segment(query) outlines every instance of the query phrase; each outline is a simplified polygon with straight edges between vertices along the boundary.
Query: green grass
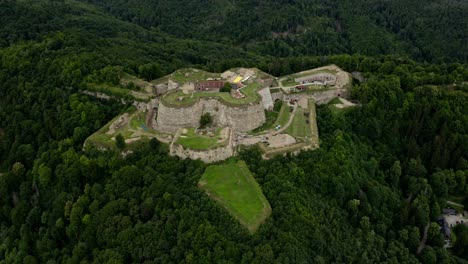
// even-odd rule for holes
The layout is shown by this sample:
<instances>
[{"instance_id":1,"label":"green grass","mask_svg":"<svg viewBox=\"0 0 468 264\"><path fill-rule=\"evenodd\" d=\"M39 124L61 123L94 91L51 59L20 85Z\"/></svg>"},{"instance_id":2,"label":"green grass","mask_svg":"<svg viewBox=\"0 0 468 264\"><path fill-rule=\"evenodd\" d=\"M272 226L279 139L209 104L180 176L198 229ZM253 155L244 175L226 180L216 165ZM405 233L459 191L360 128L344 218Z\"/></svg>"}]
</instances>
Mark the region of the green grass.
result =
<instances>
[{"instance_id":1,"label":"green grass","mask_svg":"<svg viewBox=\"0 0 468 264\"><path fill-rule=\"evenodd\" d=\"M275 124L275 123L278 118L279 113L274 111L265 111L265 115L266 119L264 123L259 127L252 131L251 130L251 134L260 134L268 132L266 130L274 128Z\"/></svg>"},{"instance_id":2,"label":"green grass","mask_svg":"<svg viewBox=\"0 0 468 264\"><path fill-rule=\"evenodd\" d=\"M127 89L120 88L116 86L106 83L97 84L93 83L88 83L87 86L88 84L87 90L98 92L106 93L107 94L112 95L123 98L131 96L130 93L131 90Z\"/></svg>"},{"instance_id":3,"label":"green grass","mask_svg":"<svg viewBox=\"0 0 468 264\"><path fill-rule=\"evenodd\" d=\"M210 73L202 70L198 70L190 68L184 68L186 69L182 69L178 70L171 75L170 79L178 83L182 84L188 82L195 82L205 80L209 78L221 78L220 74L214 73Z\"/></svg>"},{"instance_id":4,"label":"green grass","mask_svg":"<svg viewBox=\"0 0 468 264\"><path fill-rule=\"evenodd\" d=\"M134 116L131 120L130 123L130 127L133 129L137 130L143 127L141 126L146 124L145 123L146 113L144 112L140 112Z\"/></svg>"},{"instance_id":5,"label":"green grass","mask_svg":"<svg viewBox=\"0 0 468 264\"><path fill-rule=\"evenodd\" d=\"M272 94L277 93L282 91L281 88L276 88L274 89L270 89L270 93Z\"/></svg>"},{"instance_id":6,"label":"green grass","mask_svg":"<svg viewBox=\"0 0 468 264\"><path fill-rule=\"evenodd\" d=\"M294 115L292 122L289 127L284 132L294 137L302 137L300 138L308 137L310 138L312 134L310 125L305 121L309 121L309 114L304 112L306 111L302 107L298 107Z\"/></svg>"},{"instance_id":7,"label":"green grass","mask_svg":"<svg viewBox=\"0 0 468 264\"><path fill-rule=\"evenodd\" d=\"M246 164L242 161L235 162L231 160L227 164L219 165L213 165L208 167L198 183L199 187L206 191L209 196L224 207L227 211L253 234L268 217L271 213L271 208L267 200L263 194L260 187L253 177Z\"/></svg>"},{"instance_id":8,"label":"green grass","mask_svg":"<svg viewBox=\"0 0 468 264\"><path fill-rule=\"evenodd\" d=\"M252 131L250 133L256 135L261 134L269 132L267 131L274 128L278 123L280 111L285 103L281 102L283 101L278 101L277 103L276 101L274 106L273 111L265 111L265 115L266 119L264 123L259 127ZM284 111L283 115L287 115L287 107L282 110ZM286 121L287 123L287 118Z\"/></svg>"},{"instance_id":9,"label":"green grass","mask_svg":"<svg viewBox=\"0 0 468 264\"><path fill-rule=\"evenodd\" d=\"M290 108L287 103L283 103L280 110L277 121L276 120L275 125L281 125L281 127L284 127L287 123L289 119L291 112L290 113Z\"/></svg>"},{"instance_id":10,"label":"green grass","mask_svg":"<svg viewBox=\"0 0 468 264\"><path fill-rule=\"evenodd\" d=\"M320 143L319 140L319 136L317 123L316 116L316 107L315 102L313 99L309 99L308 103L309 109L309 125L311 132L311 134L310 143L318 147Z\"/></svg>"},{"instance_id":11,"label":"green grass","mask_svg":"<svg viewBox=\"0 0 468 264\"><path fill-rule=\"evenodd\" d=\"M327 105L342 104L341 100L337 97L334 98L326 104L329 104Z\"/></svg>"},{"instance_id":12,"label":"green grass","mask_svg":"<svg viewBox=\"0 0 468 264\"><path fill-rule=\"evenodd\" d=\"M285 79L281 82L283 86L287 87L290 86L294 86L299 85L299 83L294 81L294 79L293 78L289 78L289 77Z\"/></svg>"},{"instance_id":13,"label":"green grass","mask_svg":"<svg viewBox=\"0 0 468 264\"><path fill-rule=\"evenodd\" d=\"M227 105L235 106L258 102L261 99L257 92L262 86L256 83L253 83L248 85L241 89L241 92L247 97L238 99L233 97L228 93L224 93L220 92L216 93L194 92L189 94L185 94L180 91L169 93L162 97L161 102L165 105L171 107L185 107L192 106L202 98L216 98L220 100ZM182 101L177 99L182 98Z\"/></svg>"},{"instance_id":14,"label":"green grass","mask_svg":"<svg viewBox=\"0 0 468 264\"><path fill-rule=\"evenodd\" d=\"M189 128L187 133L183 135L180 135L178 139L177 138L177 143L185 147L192 149L198 150L202 150L209 149L221 146L226 144L227 140L225 140L222 142L218 142L220 139L220 134L221 128L217 129L215 136L211 137L197 134L194 128Z\"/></svg>"},{"instance_id":15,"label":"green grass","mask_svg":"<svg viewBox=\"0 0 468 264\"><path fill-rule=\"evenodd\" d=\"M119 134L120 134L126 139L132 138L133 134L138 131L140 138L140 140L127 144L127 149L131 150L135 149L144 144L148 142L150 137L154 137L159 134L150 128L146 131L141 128L145 123L146 113L142 112L137 112L137 109L135 107L131 107L126 111L130 116L134 115L133 116L128 125L115 130L115 132L111 135L106 134L109 130L110 125L123 115L121 114L114 118L110 121L104 126L85 140L86 145L90 144L107 149L116 149L115 141L111 139Z\"/></svg>"},{"instance_id":16,"label":"green grass","mask_svg":"<svg viewBox=\"0 0 468 264\"><path fill-rule=\"evenodd\" d=\"M119 98L128 99L135 99L133 100L144 102L149 101L150 97L151 96L147 95L143 92L139 93L135 91L133 91L129 89L119 87L112 84L106 83L102 83L98 84L94 83L87 83L86 90L94 92L100 92L110 96L114 96ZM145 96L141 97L136 95L140 95L140 94Z\"/></svg>"}]
</instances>

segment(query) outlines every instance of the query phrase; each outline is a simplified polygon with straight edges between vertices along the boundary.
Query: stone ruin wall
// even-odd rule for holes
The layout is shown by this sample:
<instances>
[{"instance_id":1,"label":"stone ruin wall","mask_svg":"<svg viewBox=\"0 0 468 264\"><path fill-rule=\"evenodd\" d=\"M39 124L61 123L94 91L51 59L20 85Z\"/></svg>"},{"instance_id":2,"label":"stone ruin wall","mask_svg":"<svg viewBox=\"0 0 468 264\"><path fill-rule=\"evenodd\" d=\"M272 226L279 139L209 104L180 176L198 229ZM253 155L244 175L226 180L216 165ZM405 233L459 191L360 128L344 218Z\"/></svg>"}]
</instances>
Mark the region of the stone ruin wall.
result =
<instances>
[{"instance_id":1,"label":"stone ruin wall","mask_svg":"<svg viewBox=\"0 0 468 264\"><path fill-rule=\"evenodd\" d=\"M311 98L315 100L317 104L325 104L329 102L334 98L338 97L349 98L350 94L350 91L345 89L340 89L338 90L331 90L320 92L314 93L309 95L309 98Z\"/></svg>"},{"instance_id":2,"label":"stone ruin wall","mask_svg":"<svg viewBox=\"0 0 468 264\"><path fill-rule=\"evenodd\" d=\"M159 105L157 121L158 127L162 132L175 133L179 128L190 127L198 127L201 116L205 113L209 113L212 114L214 126L221 127L230 126L234 131L246 132L254 129L262 125L265 121L265 115L262 102L234 107L225 105L217 99L202 99L191 106L178 108L165 106L162 102Z\"/></svg>"},{"instance_id":3,"label":"stone ruin wall","mask_svg":"<svg viewBox=\"0 0 468 264\"><path fill-rule=\"evenodd\" d=\"M220 147L212 149L204 150L200 150L186 149L182 146L178 144L173 144L170 148L170 155L179 157L182 159L191 158L189 159L195 160L199 159L206 163L210 163L220 161L227 159L235 154L233 146L227 145L229 146Z\"/></svg>"},{"instance_id":4,"label":"stone ruin wall","mask_svg":"<svg viewBox=\"0 0 468 264\"><path fill-rule=\"evenodd\" d=\"M174 139L174 143L170 144L170 156L177 156L183 159L189 158L193 160L199 159L206 163L211 163L224 160L235 155L235 149L233 146L233 131L231 130L227 145L211 149L203 150L196 150L185 148L181 145L176 143L177 138Z\"/></svg>"},{"instance_id":5,"label":"stone ruin wall","mask_svg":"<svg viewBox=\"0 0 468 264\"><path fill-rule=\"evenodd\" d=\"M295 78L295 81L299 83L305 82L306 83L312 83L316 81L319 81L325 83L335 83L337 79L337 76L333 74L327 73L317 73L298 78Z\"/></svg>"},{"instance_id":6,"label":"stone ruin wall","mask_svg":"<svg viewBox=\"0 0 468 264\"><path fill-rule=\"evenodd\" d=\"M308 98L312 98L318 104L325 104L332 100L334 98L339 96L344 98L348 98L350 95L350 91L346 89L335 89L337 90L332 90L320 91L312 93L284 93L283 91L275 93L272 93L272 97L273 101L280 100L285 101L294 100L298 100L302 97L305 96Z\"/></svg>"},{"instance_id":7,"label":"stone ruin wall","mask_svg":"<svg viewBox=\"0 0 468 264\"><path fill-rule=\"evenodd\" d=\"M198 103L190 107L176 108L166 107L162 101L159 105L157 119L157 126L158 130L168 133L175 133L179 128L188 127L198 127L200 118L202 114L202 109L201 104Z\"/></svg>"}]
</instances>

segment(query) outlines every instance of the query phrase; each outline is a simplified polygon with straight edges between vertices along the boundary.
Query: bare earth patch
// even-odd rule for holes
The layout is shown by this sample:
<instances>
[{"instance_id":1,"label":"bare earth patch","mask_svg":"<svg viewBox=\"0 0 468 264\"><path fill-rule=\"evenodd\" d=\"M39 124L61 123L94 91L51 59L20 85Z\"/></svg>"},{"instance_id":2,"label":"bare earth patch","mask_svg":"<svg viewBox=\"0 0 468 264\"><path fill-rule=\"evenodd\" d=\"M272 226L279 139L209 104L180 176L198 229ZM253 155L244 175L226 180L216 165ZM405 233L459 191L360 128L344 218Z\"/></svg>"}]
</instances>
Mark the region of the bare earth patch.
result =
<instances>
[{"instance_id":1,"label":"bare earth patch","mask_svg":"<svg viewBox=\"0 0 468 264\"><path fill-rule=\"evenodd\" d=\"M295 138L287 134L279 134L275 136L271 136L268 141L269 143L269 147L274 148L278 148L290 145L297 143L296 142Z\"/></svg>"}]
</instances>

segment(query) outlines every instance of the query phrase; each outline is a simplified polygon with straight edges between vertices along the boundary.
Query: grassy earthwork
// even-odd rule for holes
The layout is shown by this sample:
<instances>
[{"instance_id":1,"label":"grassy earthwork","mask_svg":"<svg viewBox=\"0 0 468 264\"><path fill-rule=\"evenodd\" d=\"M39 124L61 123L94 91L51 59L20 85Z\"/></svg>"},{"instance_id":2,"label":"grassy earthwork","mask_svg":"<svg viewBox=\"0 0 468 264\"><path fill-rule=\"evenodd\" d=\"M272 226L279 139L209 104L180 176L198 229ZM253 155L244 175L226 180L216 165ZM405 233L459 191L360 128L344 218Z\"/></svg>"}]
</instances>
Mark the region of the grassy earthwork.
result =
<instances>
[{"instance_id":1,"label":"grassy earthwork","mask_svg":"<svg viewBox=\"0 0 468 264\"><path fill-rule=\"evenodd\" d=\"M145 91L137 91L122 87L122 86L110 84L111 83L98 83L100 84L92 83L87 83L86 90L93 92L99 92L111 96L124 99L131 99L142 102L147 102L154 97L152 94Z\"/></svg>"},{"instance_id":2,"label":"grassy earthwork","mask_svg":"<svg viewBox=\"0 0 468 264\"><path fill-rule=\"evenodd\" d=\"M250 233L254 233L264 221L268 218L271 213L271 208L269 203L263 194L260 187L253 177L245 162L231 160L222 165L212 165L208 167L197 185L204 190L209 196L223 207L236 219L249 230Z\"/></svg>"},{"instance_id":3,"label":"grassy earthwork","mask_svg":"<svg viewBox=\"0 0 468 264\"><path fill-rule=\"evenodd\" d=\"M290 117L291 113L291 109L288 105L287 103L283 103L279 113L278 118L274 126L279 125L282 127L284 127L287 123Z\"/></svg>"},{"instance_id":4,"label":"grassy earthwork","mask_svg":"<svg viewBox=\"0 0 468 264\"><path fill-rule=\"evenodd\" d=\"M187 107L193 105L198 102L200 98L216 98L220 100L227 105L235 106L258 102L261 99L257 92L262 87L261 84L253 83L246 86L240 90L247 97L243 98L236 98L232 97L229 93L223 92L210 93L198 92L192 92L189 94L185 94L181 91L173 92L169 93L162 97L161 102L165 105L172 107Z\"/></svg>"},{"instance_id":5,"label":"grassy earthwork","mask_svg":"<svg viewBox=\"0 0 468 264\"><path fill-rule=\"evenodd\" d=\"M273 129L278 125L280 125L283 127L285 126L289 119L290 114L290 107L286 104L288 103L284 103L281 101L277 101L279 102L275 102L275 106L273 111L266 111L266 120L264 124L260 127L252 131L252 134L261 134L269 132L267 131ZM280 108L277 110L275 109Z\"/></svg>"},{"instance_id":6,"label":"grassy earthwork","mask_svg":"<svg viewBox=\"0 0 468 264\"><path fill-rule=\"evenodd\" d=\"M305 111L302 107L298 107L296 111L295 112L292 122L289 127L284 132L296 138L302 138L306 137L310 138L311 136L311 128L309 124L309 114L305 112Z\"/></svg>"},{"instance_id":7,"label":"grassy earthwork","mask_svg":"<svg viewBox=\"0 0 468 264\"><path fill-rule=\"evenodd\" d=\"M332 70L326 69L321 69L317 70L311 70L303 72L297 73L296 73L282 77L281 84L286 87L291 86L295 86L300 84L294 80L297 78L299 78L307 76L321 73L325 73L336 74L337 72Z\"/></svg>"},{"instance_id":8,"label":"grassy earthwork","mask_svg":"<svg viewBox=\"0 0 468 264\"><path fill-rule=\"evenodd\" d=\"M126 112L128 114L127 121L117 128L111 131L110 129L111 125L120 120L123 115L120 115L114 118L99 130L90 136L85 141L85 145L93 145L99 148L108 149L116 149L115 138L118 134L121 134L127 142L127 149L130 150L136 148L143 143L149 141L150 138L156 137L158 133L152 129L147 127L145 121L147 112L139 111L134 107L130 107Z\"/></svg>"},{"instance_id":9,"label":"grassy earthwork","mask_svg":"<svg viewBox=\"0 0 468 264\"><path fill-rule=\"evenodd\" d=\"M186 133L179 136L177 140L177 143L187 148L198 150L204 150L214 148L225 145L228 139L221 139L220 134L222 129L218 128L214 136L203 135L196 133L194 128L188 128Z\"/></svg>"},{"instance_id":10,"label":"grassy earthwork","mask_svg":"<svg viewBox=\"0 0 468 264\"><path fill-rule=\"evenodd\" d=\"M209 78L221 78L220 74L216 73L212 73L197 69L189 68L185 68L176 71L172 74L170 78L175 82L182 84L188 82L194 82L207 80Z\"/></svg>"}]
</instances>

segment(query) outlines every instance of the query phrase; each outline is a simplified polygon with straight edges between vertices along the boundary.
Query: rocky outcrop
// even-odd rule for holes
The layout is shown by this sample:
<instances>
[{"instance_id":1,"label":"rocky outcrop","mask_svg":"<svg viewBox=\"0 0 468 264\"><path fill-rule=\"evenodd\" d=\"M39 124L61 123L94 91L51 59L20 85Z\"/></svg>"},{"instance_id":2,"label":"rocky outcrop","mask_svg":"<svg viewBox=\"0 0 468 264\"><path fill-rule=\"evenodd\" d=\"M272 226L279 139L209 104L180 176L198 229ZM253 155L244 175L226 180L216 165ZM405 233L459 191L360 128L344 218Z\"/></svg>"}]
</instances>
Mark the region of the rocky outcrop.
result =
<instances>
[{"instance_id":1,"label":"rocky outcrop","mask_svg":"<svg viewBox=\"0 0 468 264\"><path fill-rule=\"evenodd\" d=\"M170 91L178 88L179 86L179 84L171 80L169 80L167 86L168 89L166 90Z\"/></svg>"}]
</instances>

